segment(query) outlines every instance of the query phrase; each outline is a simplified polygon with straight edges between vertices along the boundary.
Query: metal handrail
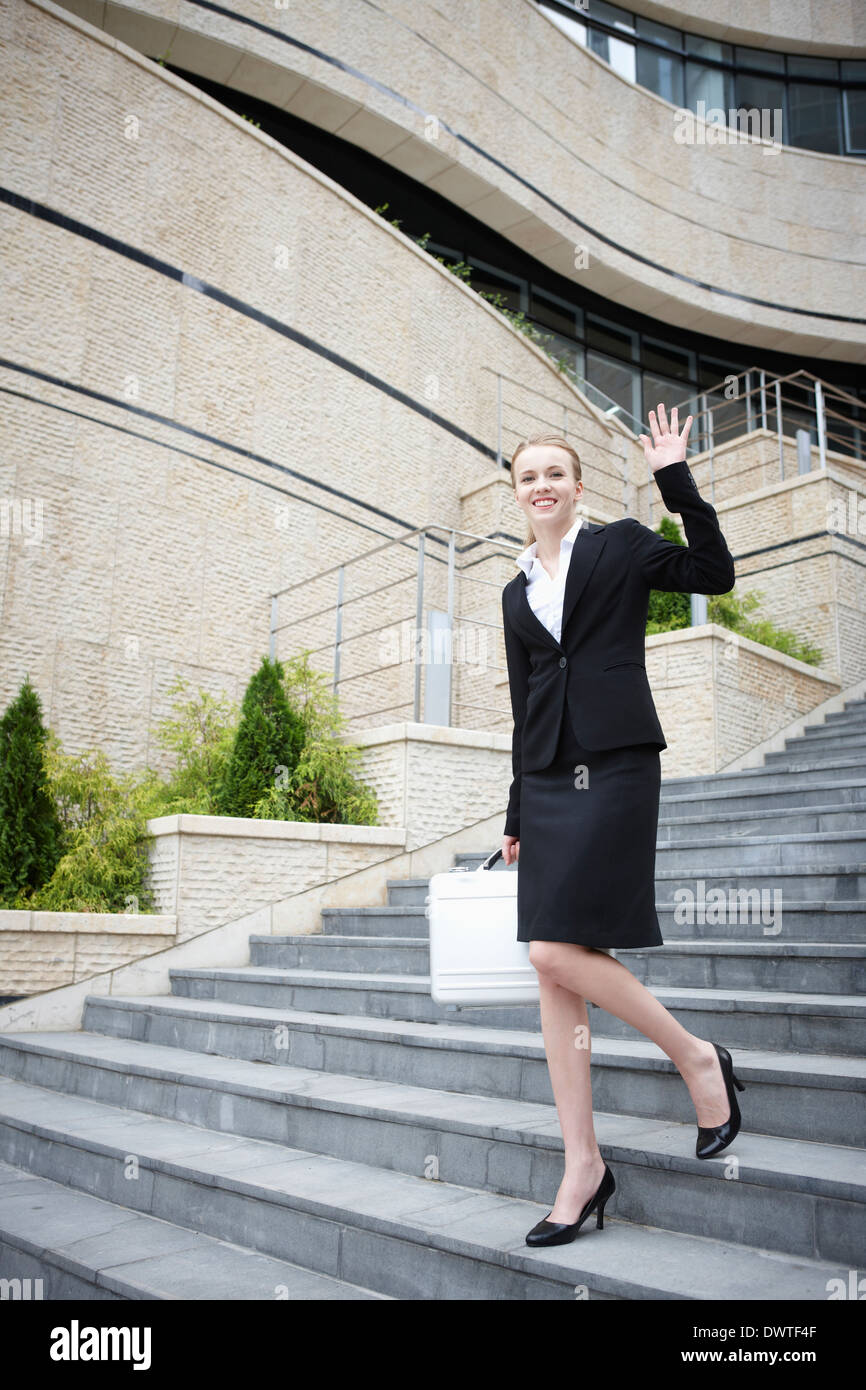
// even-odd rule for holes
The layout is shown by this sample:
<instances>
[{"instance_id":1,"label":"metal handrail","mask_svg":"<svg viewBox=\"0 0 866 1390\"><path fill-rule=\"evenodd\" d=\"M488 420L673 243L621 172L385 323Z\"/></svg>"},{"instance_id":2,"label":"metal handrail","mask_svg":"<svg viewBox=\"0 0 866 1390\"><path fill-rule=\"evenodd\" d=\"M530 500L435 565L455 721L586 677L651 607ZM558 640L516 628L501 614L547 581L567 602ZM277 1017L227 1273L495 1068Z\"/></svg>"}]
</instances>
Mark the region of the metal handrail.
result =
<instances>
[{"instance_id":1,"label":"metal handrail","mask_svg":"<svg viewBox=\"0 0 866 1390\"><path fill-rule=\"evenodd\" d=\"M333 688L335 693L340 685L401 667L403 660L379 662L375 667L348 675L341 673L341 659L345 643L360 641L394 627L395 618L344 636L343 629L344 612L349 604L379 599L382 594L401 584L416 580L414 690L412 700L364 713L367 718L412 704L415 722L420 720L421 694L421 662L417 660L417 649L424 618L424 567L427 538L447 546L447 556L430 556L447 565L447 633L454 633L455 593L458 580L499 591L502 585L475 574L457 571L458 536L463 543L459 548L460 554L469 556L483 544L487 549L486 560L503 559L521 552L524 545L436 523L428 523L383 540L347 561L330 566L313 577L295 581L271 593L270 656L275 659L277 633L299 624L334 614L334 634L332 640L308 650L311 656L332 648L334 653ZM416 571L368 588L359 594L345 595L346 573L373 557L380 557L392 547L414 548L416 558ZM336 602L308 613L297 614L283 624L279 620L279 602L282 597L320 580L335 579L337 583ZM472 615L461 618L461 625L497 629L500 625ZM449 662L447 694L449 724L452 705L467 703L453 700Z\"/></svg>"},{"instance_id":2,"label":"metal handrail","mask_svg":"<svg viewBox=\"0 0 866 1390\"><path fill-rule=\"evenodd\" d=\"M676 407L696 414L704 451L708 454L711 501L715 501L714 455L723 437L737 438L760 429L770 431L770 419L774 417L778 442L780 479L785 480L785 439L808 422L810 436L814 422L820 468L826 468L828 448L836 444L853 450L853 459L863 463L863 446L866 433L866 405L850 394L803 369L773 377L762 368L752 368L725 378L716 385L686 398ZM844 402L856 408L858 415L854 418L832 408L832 404ZM828 418L851 430L852 439L828 427ZM800 398L790 393L792 388L805 393ZM785 406L788 410L788 433L786 437Z\"/></svg>"},{"instance_id":3,"label":"metal handrail","mask_svg":"<svg viewBox=\"0 0 866 1390\"><path fill-rule=\"evenodd\" d=\"M560 397L551 395L510 376L500 370L484 365L482 369L492 373L497 379L497 465L503 467L503 407L506 403L503 398L502 383L506 382L517 387L524 396L528 394L557 405L562 413L562 422L559 426L536 414L535 418L552 427L560 429L566 438L573 437L592 444L593 448L613 455L622 464L622 454L608 445L599 443L578 432L569 432L569 406ZM563 373L579 393L585 396L595 411L600 409L580 383L586 380L566 366ZM517 411L532 416L532 410L522 403L507 402ZM610 437L616 433L603 417L597 422ZM619 408L618 403L605 396L611 408ZM604 396L596 387L597 394Z\"/></svg>"},{"instance_id":4,"label":"metal handrail","mask_svg":"<svg viewBox=\"0 0 866 1390\"><path fill-rule=\"evenodd\" d=\"M499 540L492 541L489 536L485 536L436 523L428 523L393 537L387 537L382 542L359 555L352 557L349 561L339 562L318 573L313 577L317 580L344 569L351 564L358 564L392 545L403 544L413 537L432 531L443 531L449 534L465 536L478 541L509 546L510 542ZM295 588L301 587L312 582L308 577L270 593L270 598L277 598Z\"/></svg>"},{"instance_id":5,"label":"metal handrail","mask_svg":"<svg viewBox=\"0 0 866 1390\"><path fill-rule=\"evenodd\" d=\"M364 719L411 706L416 723L421 717L422 660L419 645L428 637L454 639L457 584L462 581L500 592L502 584L471 571L480 565L518 555L525 545L499 536L487 536L438 523L427 523L379 540L360 554L329 566L314 576L296 580L271 593L270 655L275 658L277 633L301 624L333 618L333 637L310 651L313 655L333 649L333 688L405 666L407 659L414 662L414 691L410 699L363 714ZM821 467L826 467L827 449L844 440L840 427L853 431L858 451L866 428L866 408L856 397L803 370L771 378L763 369L752 368L684 401L697 418L708 445L710 499L715 502L715 452L730 434L775 426L779 442L780 477L785 478L786 423L789 430L805 419L816 430ZM382 595L415 579L414 625L411 650L397 660L381 660L387 654L380 648L377 666L347 675L341 673L342 652L347 645L400 626L400 642L404 642L407 617L402 614L402 598L398 600L396 616L355 633L344 633L343 619L351 604L370 603L373 617L382 617ZM398 547L406 550L415 558L411 572L347 595L345 580L367 561L376 560ZM435 688L441 703L436 712L450 724L453 708L483 709L498 720L501 716L495 709L456 698L452 689L454 656L451 650L442 665L436 657L437 677L435 684L425 686L425 702ZM279 622L279 600L319 581L336 582L336 601ZM428 559L447 567L447 601L436 626L425 614L425 563ZM563 434L568 438L583 435L569 435L569 406L560 399L496 371L498 406L498 461L502 462L503 428L503 384L508 383L544 401L555 401L563 413ZM462 612L458 627L499 632L502 623ZM626 455L603 443L595 447L618 458L620 479L625 484ZM602 421L602 428L622 444L629 432L621 421L613 429ZM484 670L507 674L507 668L486 661L487 636L483 635ZM733 384L733 399L717 399L721 390ZM856 407L857 417L846 416L844 406ZM530 413L524 401L514 407L519 412ZM697 439L690 441L690 452L697 447ZM456 569L459 554L463 568Z\"/></svg>"}]
</instances>

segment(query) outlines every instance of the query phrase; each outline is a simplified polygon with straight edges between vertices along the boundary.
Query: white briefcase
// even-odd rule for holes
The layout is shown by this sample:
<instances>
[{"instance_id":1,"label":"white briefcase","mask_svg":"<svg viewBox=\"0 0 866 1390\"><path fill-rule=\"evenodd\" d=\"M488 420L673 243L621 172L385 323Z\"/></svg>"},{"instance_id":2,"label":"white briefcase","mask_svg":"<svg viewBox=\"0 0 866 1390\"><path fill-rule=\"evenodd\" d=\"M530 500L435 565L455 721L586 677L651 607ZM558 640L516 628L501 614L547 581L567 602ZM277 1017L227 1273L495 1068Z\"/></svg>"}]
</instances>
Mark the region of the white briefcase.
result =
<instances>
[{"instance_id":1,"label":"white briefcase","mask_svg":"<svg viewBox=\"0 0 866 1390\"><path fill-rule=\"evenodd\" d=\"M454 869L431 876L426 912L429 923L431 997L439 1004L479 1005L538 1004L539 998L537 973L529 960L529 943L517 941L517 870L491 872L491 865L503 856L500 848L475 870Z\"/></svg>"}]
</instances>

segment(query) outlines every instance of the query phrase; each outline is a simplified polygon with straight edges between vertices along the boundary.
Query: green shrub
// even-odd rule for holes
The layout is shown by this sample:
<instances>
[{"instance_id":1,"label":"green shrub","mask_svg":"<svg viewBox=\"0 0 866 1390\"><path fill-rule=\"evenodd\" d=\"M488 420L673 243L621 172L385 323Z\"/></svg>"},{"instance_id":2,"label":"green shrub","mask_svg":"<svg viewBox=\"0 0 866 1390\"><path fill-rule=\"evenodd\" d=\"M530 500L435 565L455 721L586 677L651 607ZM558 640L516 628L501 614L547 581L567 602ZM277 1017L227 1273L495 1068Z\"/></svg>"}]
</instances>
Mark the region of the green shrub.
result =
<instances>
[{"instance_id":1,"label":"green shrub","mask_svg":"<svg viewBox=\"0 0 866 1390\"><path fill-rule=\"evenodd\" d=\"M68 756L62 752L56 735L50 733L46 742L45 759L51 790L62 826L63 852L49 881L31 895L27 907L47 911L116 912L152 911L152 893L143 886L148 869L147 789L134 772L120 778L113 775L103 751Z\"/></svg>"},{"instance_id":2,"label":"green shrub","mask_svg":"<svg viewBox=\"0 0 866 1390\"><path fill-rule=\"evenodd\" d=\"M45 751L49 735L43 723L40 696L26 677L16 698L11 703L0 721L0 906L14 909L26 906L27 896L50 879L62 852L62 828L52 796L45 764Z\"/></svg>"},{"instance_id":3,"label":"green shrub","mask_svg":"<svg viewBox=\"0 0 866 1390\"><path fill-rule=\"evenodd\" d=\"M253 814L260 817L328 823L378 825L378 801L374 790L359 780L358 773L361 751L358 746L342 741L345 723L327 677L309 665L310 652L306 651L285 663L284 687L288 701L301 718L305 735L303 751L293 771L273 784L257 803Z\"/></svg>"},{"instance_id":4,"label":"green shrub","mask_svg":"<svg viewBox=\"0 0 866 1390\"><path fill-rule=\"evenodd\" d=\"M155 732L157 742L175 754L176 762L166 782L150 771L148 816L183 814L216 814L215 798L226 772L234 744L240 713L238 703L224 696L216 698L202 689L192 698L188 697L188 683L178 676L168 693L179 697L171 703L175 714L160 721Z\"/></svg>"},{"instance_id":5,"label":"green shrub","mask_svg":"<svg viewBox=\"0 0 866 1390\"><path fill-rule=\"evenodd\" d=\"M254 816L256 804L274 783L274 778L291 777L306 739L303 720L290 704L283 685L284 673L281 664L264 657L258 670L251 678L242 701L240 720L228 760L213 799L215 813L240 817Z\"/></svg>"},{"instance_id":6,"label":"green shrub","mask_svg":"<svg viewBox=\"0 0 866 1390\"><path fill-rule=\"evenodd\" d=\"M799 638L793 631L778 628L767 619L751 619L748 615L758 607L763 591L748 591L741 598L734 593L708 596L708 620L726 627L756 642L784 653L807 664L818 666L823 658L822 649L807 641Z\"/></svg>"}]
</instances>

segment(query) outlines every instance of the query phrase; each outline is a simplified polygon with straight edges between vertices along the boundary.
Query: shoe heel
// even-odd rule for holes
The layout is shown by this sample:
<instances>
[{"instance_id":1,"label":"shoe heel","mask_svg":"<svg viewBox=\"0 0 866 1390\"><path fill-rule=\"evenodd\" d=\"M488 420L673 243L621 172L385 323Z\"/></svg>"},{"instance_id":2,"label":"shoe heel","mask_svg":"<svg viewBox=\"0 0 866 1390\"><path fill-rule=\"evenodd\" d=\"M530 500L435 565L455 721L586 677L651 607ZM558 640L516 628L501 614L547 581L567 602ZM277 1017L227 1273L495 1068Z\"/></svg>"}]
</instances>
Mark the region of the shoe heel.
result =
<instances>
[{"instance_id":1,"label":"shoe heel","mask_svg":"<svg viewBox=\"0 0 866 1390\"><path fill-rule=\"evenodd\" d=\"M745 1086L736 1076L732 1071L732 1079L735 1086L737 1090L741 1092L745 1090Z\"/></svg>"},{"instance_id":2,"label":"shoe heel","mask_svg":"<svg viewBox=\"0 0 866 1390\"><path fill-rule=\"evenodd\" d=\"M605 1203L601 1202L597 1209L597 1229L603 1229L603 1216Z\"/></svg>"}]
</instances>

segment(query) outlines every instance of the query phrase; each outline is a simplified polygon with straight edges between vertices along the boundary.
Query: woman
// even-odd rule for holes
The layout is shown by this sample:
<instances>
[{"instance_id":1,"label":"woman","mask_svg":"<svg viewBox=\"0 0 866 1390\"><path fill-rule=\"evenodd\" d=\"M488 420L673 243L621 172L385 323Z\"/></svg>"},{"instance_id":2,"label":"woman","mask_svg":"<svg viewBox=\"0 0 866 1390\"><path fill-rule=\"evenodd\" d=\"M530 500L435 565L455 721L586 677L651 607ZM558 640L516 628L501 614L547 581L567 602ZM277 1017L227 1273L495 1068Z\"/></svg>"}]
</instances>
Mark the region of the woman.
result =
<instances>
[{"instance_id":1,"label":"woman","mask_svg":"<svg viewBox=\"0 0 866 1390\"><path fill-rule=\"evenodd\" d=\"M639 437L668 511L681 513L689 545L675 545L629 517L602 527L577 516L582 489L580 458L568 441L554 434L537 435L516 448L510 468L515 499L529 521L529 546L516 561L521 571L503 588L503 623L514 725L513 772L502 850L504 863L518 862L518 939L530 942L529 958L538 973L544 1045L564 1144L565 1170L553 1209L525 1238L528 1245L555 1245L572 1240L593 1210L602 1228L604 1206L616 1185L598 1147L593 1124L587 998L655 1041L679 1069L697 1110L697 1157L708 1158L723 1152L739 1133L740 1113L733 1087L743 1090L726 1049L689 1033L609 950L664 945L655 909L654 871L660 784L660 750L666 746L644 669L645 634L649 589L715 594L729 592L735 581L733 562L712 507L701 498L685 459L691 415L680 433L676 408L669 428L664 405L649 414L652 438Z\"/></svg>"}]
</instances>

